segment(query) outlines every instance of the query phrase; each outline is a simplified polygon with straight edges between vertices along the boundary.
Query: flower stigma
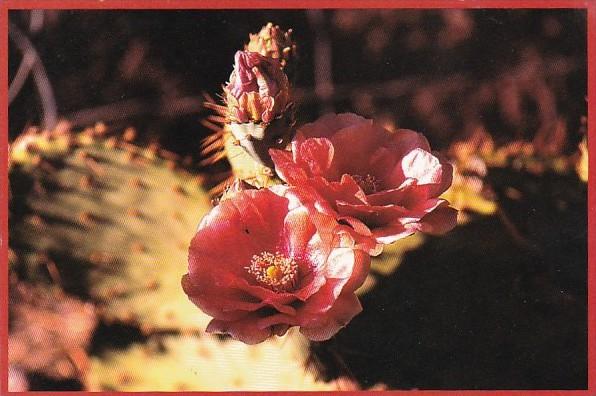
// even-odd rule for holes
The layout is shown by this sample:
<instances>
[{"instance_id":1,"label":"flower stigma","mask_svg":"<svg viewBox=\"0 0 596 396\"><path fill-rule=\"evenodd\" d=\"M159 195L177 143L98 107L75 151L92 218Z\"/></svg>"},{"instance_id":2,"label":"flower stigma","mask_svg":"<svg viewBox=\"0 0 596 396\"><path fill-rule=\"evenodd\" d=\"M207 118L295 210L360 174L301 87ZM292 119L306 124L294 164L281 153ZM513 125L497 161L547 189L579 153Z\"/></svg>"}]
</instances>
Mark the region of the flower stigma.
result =
<instances>
[{"instance_id":1,"label":"flower stigma","mask_svg":"<svg viewBox=\"0 0 596 396\"><path fill-rule=\"evenodd\" d=\"M245 267L248 273L254 276L257 281L277 292L286 292L294 288L295 285L298 267L296 261L292 258L287 257L279 252L272 253L268 252L262 252L259 254L253 255L250 266Z\"/></svg>"},{"instance_id":2,"label":"flower stigma","mask_svg":"<svg viewBox=\"0 0 596 396\"><path fill-rule=\"evenodd\" d=\"M374 175L366 174L365 176L357 175L352 175L352 177L357 184L361 187L365 194L371 194L375 193L379 191L381 186L381 180L375 177Z\"/></svg>"}]
</instances>

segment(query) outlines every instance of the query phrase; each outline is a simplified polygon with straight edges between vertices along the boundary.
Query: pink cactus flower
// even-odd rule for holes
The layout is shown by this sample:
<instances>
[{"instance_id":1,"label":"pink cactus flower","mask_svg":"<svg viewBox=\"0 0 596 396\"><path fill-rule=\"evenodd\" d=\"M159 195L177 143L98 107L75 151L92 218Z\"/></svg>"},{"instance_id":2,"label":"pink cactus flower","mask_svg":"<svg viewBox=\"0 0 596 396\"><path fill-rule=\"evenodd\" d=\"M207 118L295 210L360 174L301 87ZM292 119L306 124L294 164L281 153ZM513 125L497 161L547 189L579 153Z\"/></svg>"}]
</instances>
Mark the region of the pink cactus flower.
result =
<instances>
[{"instance_id":1,"label":"pink cactus flower","mask_svg":"<svg viewBox=\"0 0 596 396\"><path fill-rule=\"evenodd\" d=\"M189 249L189 270L182 280L183 289L193 303L213 318L207 328L208 332L225 333L248 344L260 343L272 335L282 336L291 326L299 326L302 333L311 340L324 340L329 338L350 321L362 308L354 292L363 282L369 270L370 259L367 253L349 246L343 248L337 237L336 222L329 223L323 218L311 213L294 199L278 195L270 190L241 190L231 193L203 219Z\"/></svg>"},{"instance_id":2,"label":"pink cactus flower","mask_svg":"<svg viewBox=\"0 0 596 396\"><path fill-rule=\"evenodd\" d=\"M314 191L326 205L327 213L334 212L337 220L350 225L358 232L368 235L372 233L378 243L388 244L419 231L434 234L442 234L452 229L456 223L457 211L451 207L447 201L438 197L452 184L452 166L431 151L425 136L410 130L400 129L393 133L367 119L350 113L325 115L313 123L300 127L289 151L270 150L277 174L290 185L297 186L302 191Z\"/></svg>"},{"instance_id":3,"label":"pink cactus flower","mask_svg":"<svg viewBox=\"0 0 596 396\"><path fill-rule=\"evenodd\" d=\"M264 56L256 52L238 51L235 56L235 65L228 84L224 89L225 97L229 112L230 121L237 123L260 122L269 123L286 109L289 99L289 82L281 67L280 60Z\"/></svg>"}]
</instances>

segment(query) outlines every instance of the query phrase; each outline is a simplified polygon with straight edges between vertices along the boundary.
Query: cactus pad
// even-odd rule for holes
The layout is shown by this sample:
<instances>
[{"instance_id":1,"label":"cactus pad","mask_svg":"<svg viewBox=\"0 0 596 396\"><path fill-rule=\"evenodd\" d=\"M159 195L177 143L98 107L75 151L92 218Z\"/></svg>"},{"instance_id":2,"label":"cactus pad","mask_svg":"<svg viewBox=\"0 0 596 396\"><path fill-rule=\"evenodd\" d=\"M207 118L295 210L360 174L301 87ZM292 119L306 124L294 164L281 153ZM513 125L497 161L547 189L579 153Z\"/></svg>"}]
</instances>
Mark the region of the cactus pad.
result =
<instances>
[{"instance_id":1,"label":"cactus pad","mask_svg":"<svg viewBox=\"0 0 596 396\"><path fill-rule=\"evenodd\" d=\"M143 330L203 328L208 321L185 296L179 282L187 267L187 247L203 214L210 209L210 201L202 188L200 178L180 169L176 157L165 158L157 147L140 148L129 143L125 139L105 138L94 130L76 134L68 132L59 136L35 134L28 137L27 146L14 144L11 156L13 166L10 173L13 201L18 201L22 209L11 212L10 245L17 258L16 268L31 279L50 279L68 291L96 300L105 319L139 324Z\"/></svg>"},{"instance_id":2,"label":"cactus pad","mask_svg":"<svg viewBox=\"0 0 596 396\"><path fill-rule=\"evenodd\" d=\"M122 352L117 351L109 352L100 358L93 358L88 381L91 390L152 391L173 391L194 390L209 391L256 390L260 391L275 390L336 390L345 389L347 385L344 380L327 383L317 380L312 370L306 367L306 341L298 332L292 331L284 338L275 338L260 344L252 346L237 342L229 342L211 335L154 337L146 344L137 344Z\"/></svg>"}]
</instances>

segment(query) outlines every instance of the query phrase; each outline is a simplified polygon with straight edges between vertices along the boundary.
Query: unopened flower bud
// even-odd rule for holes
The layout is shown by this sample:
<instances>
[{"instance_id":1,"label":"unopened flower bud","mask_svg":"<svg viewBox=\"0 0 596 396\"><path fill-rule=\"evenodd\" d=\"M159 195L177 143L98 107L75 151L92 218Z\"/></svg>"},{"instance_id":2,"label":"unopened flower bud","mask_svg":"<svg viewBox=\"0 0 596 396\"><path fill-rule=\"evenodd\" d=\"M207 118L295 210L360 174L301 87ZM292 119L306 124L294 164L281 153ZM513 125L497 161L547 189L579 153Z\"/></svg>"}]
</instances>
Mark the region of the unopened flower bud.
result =
<instances>
[{"instance_id":1,"label":"unopened flower bud","mask_svg":"<svg viewBox=\"0 0 596 396\"><path fill-rule=\"evenodd\" d=\"M296 46L291 36L293 30L289 29L286 33L279 26L269 23L262 27L259 33L255 34L250 34L250 41L245 47L245 51L255 52L267 57L279 59L282 66L285 66L288 61L296 56Z\"/></svg>"},{"instance_id":2,"label":"unopened flower bud","mask_svg":"<svg viewBox=\"0 0 596 396\"><path fill-rule=\"evenodd\" d=\"M289 103L289 83L287 77L281 68L279 60L261 55L255 52L238 51L235 56L235 65L228 84L224 89L225 96L228 109L228 118L233 123L244 123L253 122L266 124L282 115Z\"/></svg>"}]
</instances>

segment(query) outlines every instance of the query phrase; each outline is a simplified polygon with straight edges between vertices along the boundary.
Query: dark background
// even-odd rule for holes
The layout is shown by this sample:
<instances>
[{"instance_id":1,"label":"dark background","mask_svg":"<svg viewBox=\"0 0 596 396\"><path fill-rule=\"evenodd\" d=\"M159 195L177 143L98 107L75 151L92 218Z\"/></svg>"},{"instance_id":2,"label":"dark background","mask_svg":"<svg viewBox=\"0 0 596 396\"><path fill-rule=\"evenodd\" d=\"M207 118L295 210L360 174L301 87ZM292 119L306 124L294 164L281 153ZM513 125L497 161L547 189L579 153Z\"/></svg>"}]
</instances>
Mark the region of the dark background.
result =
<instances>
[{"instance_id":1,"label":"dark background","mask_svg":"<svg viewBox=\"0 0 596 396\"><path fill-rule=\"evenodd\" d=\"M586 18L583 10L428 10L194 11L44 11L41 29L29 34L42 59L55 94L58 114L77 124L87 124L99 120L137 126L142 133L159 140L172 149L195 154L200 136L207 133L197 122L200 107L189 102L182 111L175 106L181 98L194 98L200 103L200 92L218 93L231 72L233 55L247 40L247 32L255 32L268 21L273 21L285 28L292 27L299 46L300 61L295 81L302 110L300 122L311 121L324 110L355 111L366 116L391 120L399 125L426 133L434 146L443 147L481 125L502 141L515 137L531 136L561 116L572 133L571 144L576 144L581 115L586 115ZM29 123L40 123L40 104L30 78L10 108L10 138L14 138ZM314 94L316 73L335 87L335 94L325 99ZM11 12L9 20L26 32L30 24L29 12ZM317 50L329 59L331 70L325 76L313 66ZM12 77L22 57L11 44L8 70ZM132 114L122 114L122 104L140 104ZM519 101L518 109L506 104ZM169 114L157 118L156 111Z\"/></svg>"}]
</instances>

